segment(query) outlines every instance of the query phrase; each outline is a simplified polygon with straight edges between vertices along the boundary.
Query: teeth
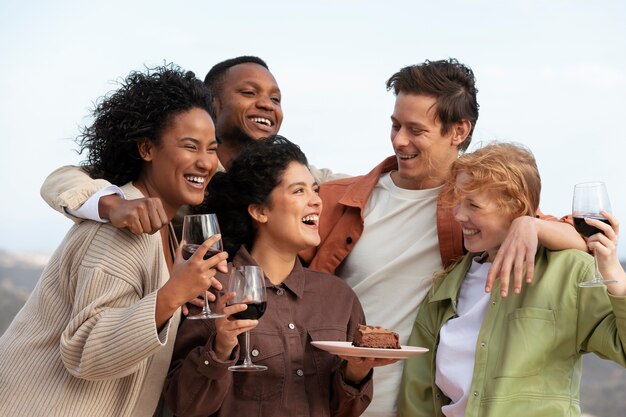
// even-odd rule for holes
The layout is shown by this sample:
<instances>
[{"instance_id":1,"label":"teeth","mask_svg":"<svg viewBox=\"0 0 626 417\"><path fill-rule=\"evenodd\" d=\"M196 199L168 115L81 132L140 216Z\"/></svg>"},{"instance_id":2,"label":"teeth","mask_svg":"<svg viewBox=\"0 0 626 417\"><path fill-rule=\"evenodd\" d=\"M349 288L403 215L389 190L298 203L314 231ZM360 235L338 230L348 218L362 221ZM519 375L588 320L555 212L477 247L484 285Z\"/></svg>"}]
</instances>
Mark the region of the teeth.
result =
<instances>
[{"instance_id":1,"label":"teeth","mask_svg":"<svg viewBox=\"0 0 626 417\"><path fill-rule=\"evenodd\" d=\"M419 154L402 154L398 153L397 156L401 159L410 159L414 158Z\"/></svg>"},{"instance_id":2,"label":"teeth","mask_svg":"<svg viewBox=\"0 0 626 417\"><path fill-rule=\"evenodd\" d=\"M480 230L472 229L474 230L462 229L463 235L468 236L474 235L480 232L478 231Z\"/></svg>"},{"instance_id":3,"label":"teeth","mask_svg":"<svg viewBox=\"0 0 626 417\"><path fill-rule=\"evenodd\" d=\"M193 182L199 184L204 184L204 183L206 179L205 177L194 176L186 175L185 177L188 181Z\"/></svg>"},{"instance_id":4,"label":"teeth","mask_svg":"<svg viewBox=\"0 0 626 417\"><path fill-rule=\"evenodd\" d=\"M253 117L249 119L253 121L254 122L264 124L267 126L271 127L272 126L272 122L269 119L265 118L257 117Z\"/></svg>"},{"instance_id":5,"label":"teeth","mask_svg":"<svg viewBox=\"0 0 626 417\"><path fill-rule=\"evenodd\" d=\"M304 217L303 216L302 221L303 223L311 225L316 224L319 220L319 216L317 215L308 215Z\"/></svg>"}]
</instances>

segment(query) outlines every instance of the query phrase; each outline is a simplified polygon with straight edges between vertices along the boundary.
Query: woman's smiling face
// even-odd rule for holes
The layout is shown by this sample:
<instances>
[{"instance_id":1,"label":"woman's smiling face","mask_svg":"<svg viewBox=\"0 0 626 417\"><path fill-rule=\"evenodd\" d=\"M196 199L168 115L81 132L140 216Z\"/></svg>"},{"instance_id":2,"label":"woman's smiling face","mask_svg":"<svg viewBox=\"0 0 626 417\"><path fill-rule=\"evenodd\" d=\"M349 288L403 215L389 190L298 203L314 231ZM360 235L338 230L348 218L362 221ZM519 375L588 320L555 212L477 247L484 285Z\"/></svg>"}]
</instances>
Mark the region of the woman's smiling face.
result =
<instances>
[{"instance_id":1,"label":"woman's smiling face","mask_svg":"<svg viewBox=\"0 0 626 417\"><path fill-rule=\"evenodd\" d=\"M198 108L194 108L173 116L161 135L159 145L146 140L140 146L140 153L145 162L138 182L145 187L150 197L160 197L167 214L173 215L181 205L198 205L203 201L205 188L218 167L218 161L216 152L217 148L214 125L210 116L205 110Z\"/></svg>"},{"instance_id":2,"label":"woman's smiling face","mask_svg":"<svg viewBox=\"0 0 626 417\"><path fill-rule=\"evenodd\" d=\"M322 202L319 196L319 187L310 172L308 167L298 162L291 162L284 171L280 182L271 192L268 205L263 208L263 217L259 224L259 237L265 242L271 241L273 245L281 245L289 252L297 253L302 250L317 246L320 241L318 220L322 210Z\"/></svg>"},{"instance_id":3,"label":"woman's smiling face","mask_svg":"<svg viewBox=\"0 0 626 417\"><path fill-rule=\"evenodd\" d=\"M488 261L493 260L500 246L506 237L512 221L512 215L502 208L490 194L488 190L473 192L463 195L456 203L454 210L454 217L461 226L463 233L465 248L470 252L480 253L486 251L489 255ZM461 188L473 179L466 172L459 172L456 178L456 185Z\"/></svg>"}]
</instances>

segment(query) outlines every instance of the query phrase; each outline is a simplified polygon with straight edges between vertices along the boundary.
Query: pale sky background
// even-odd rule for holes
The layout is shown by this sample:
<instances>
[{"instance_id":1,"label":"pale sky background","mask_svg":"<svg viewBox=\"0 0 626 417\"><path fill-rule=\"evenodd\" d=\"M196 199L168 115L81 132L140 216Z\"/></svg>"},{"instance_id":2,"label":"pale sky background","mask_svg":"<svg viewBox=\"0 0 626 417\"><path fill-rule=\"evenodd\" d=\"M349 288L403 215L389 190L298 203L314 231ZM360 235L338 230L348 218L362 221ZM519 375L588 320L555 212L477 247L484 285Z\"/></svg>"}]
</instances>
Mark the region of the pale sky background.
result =
<instances>
[{"instance_id":1,"label":"pale sky background","mask_svg":"<svg viewBox=\"0 0 626 417\"><path fill-rule=\"evenodd\" d=\"M3 197L0 207L0 249L23 253L50 254L62 239L72 222L49 208L39 197L39 188L47 174L60 165L79 163L83 158L74 152L78 127L90 122L87 116L95 100L116 87L112 81L146 65L173 62L203 78L210 67L221 60L245 54L257 55L267 61L281 88L285 117L281 133L300 145L314 165L356 175L365 173L392 152L389 135L394 96L385 90L385 80L403 66L452 56L469 65L476 74L481 108L473 142L500 140L522 142L535 153L543 179L542 210L559 216L570 212L573 187L576 182L601 180L607 183L615 215L626 225L626 188L623 183L626 144L626 4L623 0L567 1L383 1L252 2L178 1L34 1L0 0L0 185ZM625 237L621 237L620 258L626 259Z\"/></svg>"}]
</instances>

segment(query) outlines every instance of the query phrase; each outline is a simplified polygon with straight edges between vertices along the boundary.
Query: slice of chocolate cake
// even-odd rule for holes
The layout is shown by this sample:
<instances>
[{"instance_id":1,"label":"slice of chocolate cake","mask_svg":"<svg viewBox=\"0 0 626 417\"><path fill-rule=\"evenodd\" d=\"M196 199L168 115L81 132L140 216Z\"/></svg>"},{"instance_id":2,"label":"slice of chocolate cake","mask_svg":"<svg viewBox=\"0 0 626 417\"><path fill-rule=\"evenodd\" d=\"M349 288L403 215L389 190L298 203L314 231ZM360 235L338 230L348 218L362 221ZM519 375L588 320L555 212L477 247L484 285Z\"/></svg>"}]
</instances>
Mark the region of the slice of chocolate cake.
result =
<instances>
[{"instance_id":1,"label":"slice of chocolate cake","mask_svg":"<svg viewBox=\"0 0 626 417\"><path fill-rule=\"evenodd\" d=\"M358 347L377 348L396 349L400 349L399 339L399 335L392 331L379 326L372 326L359 324L354 336L352 344Z\"/></svg>"}]
</instances>

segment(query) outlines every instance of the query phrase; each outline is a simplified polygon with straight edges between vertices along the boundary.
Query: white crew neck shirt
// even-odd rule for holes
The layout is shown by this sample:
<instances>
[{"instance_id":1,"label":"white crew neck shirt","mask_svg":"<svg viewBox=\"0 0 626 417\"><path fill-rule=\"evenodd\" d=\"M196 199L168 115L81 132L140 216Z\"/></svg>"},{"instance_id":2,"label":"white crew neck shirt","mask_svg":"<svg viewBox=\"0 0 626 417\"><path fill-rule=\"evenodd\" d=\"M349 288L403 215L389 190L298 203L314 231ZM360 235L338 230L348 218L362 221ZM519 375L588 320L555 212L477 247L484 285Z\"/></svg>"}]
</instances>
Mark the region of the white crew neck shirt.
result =
<instances>
[{"instance_id":1,"label":"white crew neck shirt","mask_svg":"<svg viewBox=\"0 0 626 417\"><path fill-rule=\"evenodd\" d=\"M480 263L481 257L475 257L459 291L457 306L457 316L445 323L441 329L436 358L436 364L435 383L447 397L451 399L451 403L442 407L442 413L447 417L464 417L467 406L475 361L476 347L481 326L490 298L490 294L485 292L485 285L488 272L491 266L489 262Z\"/></svg>"},{"instance_id":2,"label":"white crew neck shirt","mask_svg":"<svg viewBox=\"0 0 626 417\"><path fill-rule=\"evenodd\" d=\"M336 274L344 279L357 294L363 307L368 324L383 326L399 333L401 345L407 343L419 307L431 286L433 273L442 269L436 222L437 200L441 187L423 190L408 190L397 187L388 173L381 176L364 209L364 231L351 252L337 270ZM392 365L376 368L374 372L374 398L363 415L369 417L395 417L397 399L403 366L403 360Z\"/></svg>"}]
</instances>

